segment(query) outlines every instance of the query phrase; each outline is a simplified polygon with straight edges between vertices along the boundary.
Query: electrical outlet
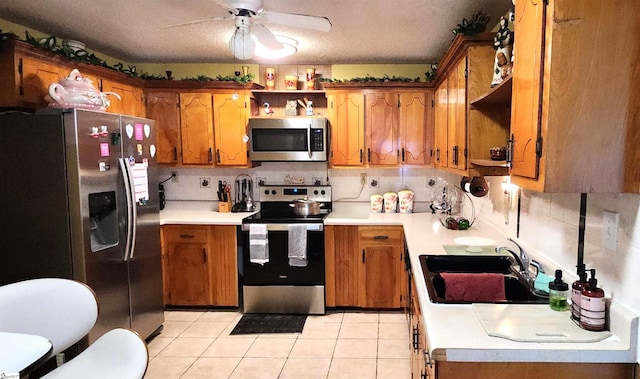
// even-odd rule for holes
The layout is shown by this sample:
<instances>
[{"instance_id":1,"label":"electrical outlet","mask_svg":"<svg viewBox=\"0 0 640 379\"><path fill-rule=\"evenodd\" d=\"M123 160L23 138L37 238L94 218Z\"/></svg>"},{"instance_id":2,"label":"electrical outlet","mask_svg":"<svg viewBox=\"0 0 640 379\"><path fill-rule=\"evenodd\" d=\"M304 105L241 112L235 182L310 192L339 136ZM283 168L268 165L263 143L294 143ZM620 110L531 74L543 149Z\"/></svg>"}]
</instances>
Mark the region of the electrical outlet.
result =
<instances>
[{"instance_id":1,"label":"electrical outlet","mask_svg":"<svg viewBox=\"0 0 640 379\"><path fill-rule=\"evenodd\" d=\"M177 172L176 171L172 171L171 174L171 182L175 183L178 182Z\"/></svg>"},{"instance_id":2,"label":"electrical outlet","mask_svg":"<svg viewBox=\"0 0 640 379\"><path fill-rule=\"evenodd\" d=\"M312 184L315 185L322 185L322 177L312 177Z\"/></svg>"},{"instance_id":3,"label":"electrical outlet","mask_svg":"<svg viewBox=\"0 0 640 379\"><path fill-rule=\"evenodd\" d=\"M603 211L603 216L602 246L607 249L615 252L617 248L617 235L619 219L619 215L620 214L608 211Z\"/></svg>"},{"instance_id":4,"label":"electrical outlet","mask_svg":"<svg viewBox=\"0 0 640 379\"><path fill-rule=\"evenodd\" d=\"M200 188L208 188L210 185L211 181L210 177L200 177Z\"/></svg>"},{"instance_id":5,"label":"electrical outlet","mask_svg":"<svg viewBox=\"0 0 640 379\"><path fill-rule=\"evenodd\" d=\"M380 184L380 182L379 177L370 177L368 183L369 181L369 188L377 188Z\"/></svg>"},{"instance_id":6,"label":"electrical outlet","mask_svg":"<svg viewBox=\"0 0 640 379\"><path fill-rule=\"evenodd\" d=\"M366 186L367 180L367 174L365 173L361 173L360 176L360 184L364 186L365 184Z\"/></svg>"},{"instance_id":7,"label":"electrical outlet","mask_svg":"<svg viewBox=\"0 0 640 379\"><path fill-rule=\"evenodd\" d=\"M255 185L256 187L257 188L261 186L266 185L266 177L256 177Z\"/></svg>"}]
</instances>

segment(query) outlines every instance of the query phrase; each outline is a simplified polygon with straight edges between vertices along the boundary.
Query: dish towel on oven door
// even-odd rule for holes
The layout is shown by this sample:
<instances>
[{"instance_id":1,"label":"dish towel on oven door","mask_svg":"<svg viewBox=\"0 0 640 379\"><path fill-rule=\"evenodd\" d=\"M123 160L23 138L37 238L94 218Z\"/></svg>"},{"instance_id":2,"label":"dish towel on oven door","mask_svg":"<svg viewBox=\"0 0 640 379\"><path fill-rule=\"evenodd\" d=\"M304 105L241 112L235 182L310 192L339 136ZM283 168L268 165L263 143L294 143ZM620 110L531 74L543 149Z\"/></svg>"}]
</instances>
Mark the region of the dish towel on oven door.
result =
<instances>
[{"instance_id":1,"label":"dish towel on oven door","mask_svg":"<svg viewBox=\"0 0 640 379\"><path fill-rule=\"evenodd\" d=\"M263 265L269 261L268 233L266 224L249 224L249 245L250 263L257 263Z\"/></svg>"},{"instance_id":2,"label":"dish towel on oven door","mask_svg":"<svg viewBox=\"0 0 640 379\"><path fill-rule=\"evenodd\" d=\"M307 257L307 229L306 225L297 225L293 224L288 226L288 251L289 265L297 267L306 267L308 262Z\"/></svg>"}]
</instances>

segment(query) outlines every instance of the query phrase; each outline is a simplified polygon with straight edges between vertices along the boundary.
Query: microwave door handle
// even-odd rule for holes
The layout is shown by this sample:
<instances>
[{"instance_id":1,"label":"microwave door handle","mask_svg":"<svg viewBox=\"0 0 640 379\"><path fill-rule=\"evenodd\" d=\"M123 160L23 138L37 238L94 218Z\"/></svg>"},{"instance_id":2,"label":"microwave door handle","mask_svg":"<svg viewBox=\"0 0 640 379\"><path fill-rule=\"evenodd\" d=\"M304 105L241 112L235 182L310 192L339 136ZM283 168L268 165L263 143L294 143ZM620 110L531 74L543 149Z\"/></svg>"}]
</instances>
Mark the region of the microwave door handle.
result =
<instances>
[{"instance_id":1,"label":"microwave door handle","mask_svg":"<svg viewBox=\"0 0 640 379\"><path fill-rule=\"evenodd\" d=\"M311 137L311 121L308 125L308 144L307 144L309 160L310 159L312 158L312 153L311 146L312 142Z\"/></svg>"},{"instance_id":2,"label":"microwave door handle","mask_svg":"<svg viewBox=\"0 0 640 379\"><path fill-rule=\"evenodd\" d=\"M118 158L121 170L121 173L124 185L125 195L126 221L126 239L125 250L123 260L127 261L129 257L129 252L131 251L133 218L133 211L131 199L132 194L128 164L124 158Z\"/></svg>"}]
</instances>

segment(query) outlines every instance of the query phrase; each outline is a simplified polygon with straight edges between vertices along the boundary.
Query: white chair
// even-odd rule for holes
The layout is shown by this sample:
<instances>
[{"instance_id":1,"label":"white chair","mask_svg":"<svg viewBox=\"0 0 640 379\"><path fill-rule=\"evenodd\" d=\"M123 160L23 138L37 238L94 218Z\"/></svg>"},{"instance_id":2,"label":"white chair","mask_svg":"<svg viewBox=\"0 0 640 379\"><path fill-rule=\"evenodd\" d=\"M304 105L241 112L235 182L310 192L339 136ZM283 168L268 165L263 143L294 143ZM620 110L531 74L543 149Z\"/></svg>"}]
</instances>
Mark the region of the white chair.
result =
<instances>
[{"instance_id":1,"label":"white chair","mask_svg":"<svg viewBox=\"0 0 640 379\"><path fill-rule=\"evenodd\" d=\"M91 289L83 283L66 279L45 278L28 280L10 284L0 287L0 331L40 335L50 340L53 346L52 355L63 351L87 335L96 322L98 314L98 305L95 295ZM146 344L137 333L128 329L118 328L107 332L76 357L44 376L48 379L62 378L67 379L83 378L101 379L99 378L139 379L144 376L148 363L148 352Z\"/></svg>"},{"instance_id":2,"label":"white chair","mask_svg":"<svg viewBox=\"0 0 640 379\"><path fill-rule=\"evenodd\" d=\"M0 331L39 335L51 340L53 347L52 355L62 352L87 335L94 325L98 316L98 306L94 292L85 284L72 280L52 278L28 280L0 286Z\"/></svg>"},{"instance_id":3,"label":"white chair","mask_svg":"<svg viewBox=\"0 0 640 379\"><path fill-rule=\"evenodd\" d=\"M41 379L84 379L88 378L95 379L139 379L144 377L148 363L148 352L146 344L135 332L128 329L118 328L110 331L103 335L78 356L44 376Z\"/></svg>"}]
</instances>

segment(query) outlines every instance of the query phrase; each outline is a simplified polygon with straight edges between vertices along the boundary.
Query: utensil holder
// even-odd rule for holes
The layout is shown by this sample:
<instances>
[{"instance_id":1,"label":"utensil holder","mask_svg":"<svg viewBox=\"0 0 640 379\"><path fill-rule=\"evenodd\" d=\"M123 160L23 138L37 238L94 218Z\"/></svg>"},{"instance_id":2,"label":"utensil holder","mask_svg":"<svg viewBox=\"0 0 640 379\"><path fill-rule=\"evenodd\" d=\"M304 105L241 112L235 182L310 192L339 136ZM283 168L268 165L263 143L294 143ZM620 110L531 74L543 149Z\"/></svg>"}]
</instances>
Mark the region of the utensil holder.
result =
<instances>
[{"instance_id":1,"label":"utensil holder","mask_svg":"<svg viewBox=\"0 0 640 379\"><path fill-rule=\"evenodd\" d=\"M219 210L217 210L221 213L229 213L231 210L231 202L230 200L226 202L220 201L219 204Z\"/></svg>"}]
</instances>

